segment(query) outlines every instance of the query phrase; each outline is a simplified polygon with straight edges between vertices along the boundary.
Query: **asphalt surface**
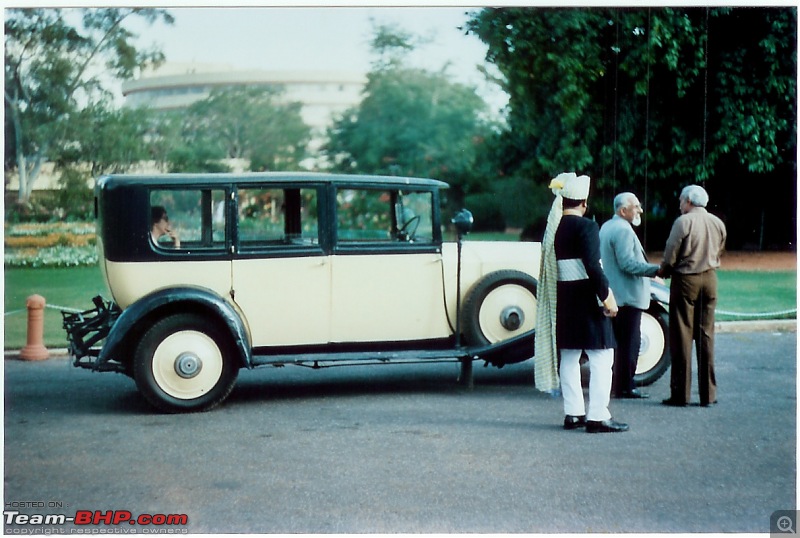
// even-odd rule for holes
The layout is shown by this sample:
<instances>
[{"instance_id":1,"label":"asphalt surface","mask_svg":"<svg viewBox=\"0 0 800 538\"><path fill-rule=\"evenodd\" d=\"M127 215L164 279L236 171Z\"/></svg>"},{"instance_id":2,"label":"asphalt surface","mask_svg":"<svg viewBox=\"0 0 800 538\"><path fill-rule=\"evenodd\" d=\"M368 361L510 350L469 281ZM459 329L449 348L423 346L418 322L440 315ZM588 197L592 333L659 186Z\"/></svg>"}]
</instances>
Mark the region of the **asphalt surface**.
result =
<instances>
[{"instance_id":1,"label":"asphalt surface","mask_svg":"<svg viewBox=\"0 0 800 538\"><path fill-rule=\"evenodd\" d=\"M668 395L668 374L647 389L649 401L612 400L612 414L631 425L629 433L593 435L561 429L562 402L534 390L530 362L499 369L476 367L473 391L456 385L457 364L354 367L316 371L293 367L242 372L231 396L220 408L203 414L169 415L155 413L137 393L134 383L122 375L78 370L61 358L38 362L5 360L5 509L25 514L123 510L136 514L187 514L190 533L583 533L768 532L771 513L796 507L796 333L768 329L757 332L722 332L717 338L718 406L675 409L659 405ZM142 533L145 528L122 525L104 530ZM31 525L5 525L6 533L32 529Z\"/></svg>"}]
</instances>

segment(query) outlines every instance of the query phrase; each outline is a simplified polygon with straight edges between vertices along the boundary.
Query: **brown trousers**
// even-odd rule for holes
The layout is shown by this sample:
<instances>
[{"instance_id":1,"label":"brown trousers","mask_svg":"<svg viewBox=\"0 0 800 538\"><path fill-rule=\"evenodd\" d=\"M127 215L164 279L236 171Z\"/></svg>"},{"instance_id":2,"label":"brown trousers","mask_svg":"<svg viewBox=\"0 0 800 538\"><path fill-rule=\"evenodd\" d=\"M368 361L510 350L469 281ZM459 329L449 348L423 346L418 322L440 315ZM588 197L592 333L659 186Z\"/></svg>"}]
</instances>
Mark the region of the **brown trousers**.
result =
<instances>
[{"instance_id":1,"label":"brown trousers","mask_svg":"<svg viewBox=\"0 0 800 538\"><path fill-rule=\"evenodd\" d=\"M696 343L700 405L716 402L716 384L714 366L714 333L715 311L717 300L717 277L715 269L698 274L682 274L674 273L671 280L669 313L670 325L670 344L672 360L671 373L671 398L677 402L688 403L691 393L691 374L692 342Z\"/></svg>"}]
</instances>

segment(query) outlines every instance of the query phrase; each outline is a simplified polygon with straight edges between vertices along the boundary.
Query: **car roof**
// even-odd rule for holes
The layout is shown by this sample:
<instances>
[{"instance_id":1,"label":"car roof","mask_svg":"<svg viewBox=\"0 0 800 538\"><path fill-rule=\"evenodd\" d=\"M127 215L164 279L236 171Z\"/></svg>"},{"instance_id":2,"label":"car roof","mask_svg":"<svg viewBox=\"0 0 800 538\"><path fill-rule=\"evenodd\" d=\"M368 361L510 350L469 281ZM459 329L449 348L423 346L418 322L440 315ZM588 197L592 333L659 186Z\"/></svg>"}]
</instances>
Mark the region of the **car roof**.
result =
<instances>
[{"instance_id":1,"label":"car roof","mask_svg":"<svg viewBox=\"0 0 800 538\"><path fill-rule=\"evenodd\" d=\"M334 184L382 187L395 187L410 186L442 189L450 187L447 183L434 179L407 177L372 175L356 175L304 172L247 172L243 173L139 174L121 174L107 175L98 179L98 186L103 189L126 185L158 186L205 185L227 185L235 182L240 185L273 183L278 184Z\"/></svg>"}]
</instances>

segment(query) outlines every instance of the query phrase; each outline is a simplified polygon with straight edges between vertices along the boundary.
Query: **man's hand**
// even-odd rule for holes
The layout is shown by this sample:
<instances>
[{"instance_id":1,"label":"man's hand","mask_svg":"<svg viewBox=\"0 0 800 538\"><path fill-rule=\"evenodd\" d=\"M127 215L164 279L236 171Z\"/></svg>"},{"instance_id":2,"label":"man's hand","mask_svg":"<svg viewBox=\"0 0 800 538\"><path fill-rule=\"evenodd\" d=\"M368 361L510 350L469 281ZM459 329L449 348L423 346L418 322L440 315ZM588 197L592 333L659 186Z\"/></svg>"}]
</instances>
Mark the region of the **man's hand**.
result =
<instances>
[{"instance_id":1,"label":"man's hand","mask_svg":"<svg viewBox=\"0 0 800 538\"><path fill-rule=\"evenodd\" d=\"M607 317L615 317L619 311L613 292L609 287L609 293L607 297L603 302L604 309L603 310L603 314Z\"/></svg>"}]
</instances>

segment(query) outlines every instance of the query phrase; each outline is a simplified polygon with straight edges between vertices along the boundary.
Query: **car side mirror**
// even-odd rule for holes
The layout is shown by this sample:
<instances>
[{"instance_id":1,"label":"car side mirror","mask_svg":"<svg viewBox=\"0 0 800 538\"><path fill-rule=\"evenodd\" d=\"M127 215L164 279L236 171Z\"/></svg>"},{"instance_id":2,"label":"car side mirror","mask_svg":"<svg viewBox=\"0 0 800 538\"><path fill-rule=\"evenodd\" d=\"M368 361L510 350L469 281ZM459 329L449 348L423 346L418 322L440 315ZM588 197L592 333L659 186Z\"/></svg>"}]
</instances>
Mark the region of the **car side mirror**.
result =
<instances>
[{"instance_id":1,"label":"car side mirror","mask_svg":"<svg viewBox=\"0 0 800 538\"><path fill-rule=\"evenodd\" d=\"M471 231L474 221L472 213L466 209L462 209L453 217L451 221L455 226L459 239Z\"/></svg>"}]
</instances>

